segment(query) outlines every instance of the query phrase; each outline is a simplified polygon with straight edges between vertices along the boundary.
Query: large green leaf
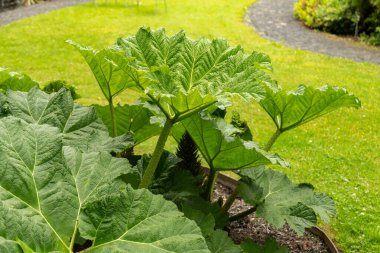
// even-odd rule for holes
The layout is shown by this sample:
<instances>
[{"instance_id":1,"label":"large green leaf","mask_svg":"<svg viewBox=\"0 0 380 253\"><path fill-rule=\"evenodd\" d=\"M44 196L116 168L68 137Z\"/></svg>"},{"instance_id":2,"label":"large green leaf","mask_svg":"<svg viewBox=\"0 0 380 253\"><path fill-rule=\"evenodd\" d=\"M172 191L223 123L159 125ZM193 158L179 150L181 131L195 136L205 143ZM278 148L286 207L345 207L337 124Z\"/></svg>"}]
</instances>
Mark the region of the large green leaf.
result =
<instances>
[{"instance_id":1,"label":"large green leaf","mask_svg":"<svg viewBox=\"0 0 380 253\"><path fill-rule=\"evenodd\" d=\"M241 47L230 47L224 39L217 39L210 41L206 39L192 40L186 37L184 32L180 32L172 36L167 36L164 29L152 31L148 28L141 28L135 36L117 40L117 43L127 56L135 58L137 68L145 71L151 82L138 82L144 91L159 104L164 113L170 117L185 117L208 106L229 95L238 95L246 99L261 99L265 93L265 86L272 84L271 78L260 68L271 66L268 58L258 53L246 54ZM123 63L121 58L113 59L123 70L123 66L127 66L126 73L130 70L128 64Z\"/></svg>"},{"instance_id":2,"label":"large green leaf","mask_svg":"<svg viewBox=\"0 0 380 253\"><path fill-rule=\"evenodd\" d=\"M240 247L234 243L230 237L229 237L227 232L222 230L215 230L211 236L207 238L207 243L211 253L240 253L241 251Z\"/></svg>"},{"instance_id":3,"label":"large green leaf","mask_svg":"<svg viewBox=\"0 0 380 253\"><path fill-rule=\"evenodd\" d=\"M105 152L95 152L83 153L74 147L63 146L63 135L59 128L43 124L30 123L12 116L0 118L0 248L13 252L20 252L19 247L30 252L69 252L71 242L78 228L82 237L93 240L93 246L88 252L152 252L156 253L167 252L195 252L204 253L209 252L200 230L195 223L183 217L172 202L164 200L162 196L156 196L145 190L134 190L129 186L125 187L129 180L136 181L136 174L126 159L116 158Z\"/></svg>"},{"instance_id":4,"label":"large green leaf","mask_svg":"<svg viewBox=\"0 0 380 253\"><path fill-rule=\"evenodd\" d=\"M85 203L89 199L102 193L105 188L113 188L115 189L128 183L137 188L137 185L139 176L137 170L132 168L127 159L121 159L113 157L107 152L89 152L85 153L79 152L79 150L75 148L65 146L63 149L67 165L70 169L75 181L82 183L77 185L79 198L81 203ZM128 175L125 177L119 178L123 175ZM113 185L108 185L111 181Z\"/></svg>"},{"instance_id":5,"label":"large green leaf","mask_svg":"<svg viewBox=\"0 0 380 253\"><path fill-rule=\"evenodd\" d=\"M5 253L23 253L23 252L20 246L17 242L5 239L2 237L0 237L0 252Z\"/></svg>"},{"instance_id":6,"label":"large green leaf","mask_svg":"<svg viewBox=\"0 0 380 253\"><path fill-rule=\"evenodd\" d=\"M335 206L333 201L325 195L320 193L314 193L312 189L305 185L294 185L285 174L268 169L258 168L245 170L240 173L242 177L237 188L238 194L248 203L256 207L256 214L264 219L277 228L282 227L286 223L299 234L303 233L305 228L310 227L315 225L317 221L317 215L326 220L335 215Z\"/></svg>"},{"instance_id":7,"label":"large green leaf","mask_svg":"<svg viewBox=\"0 0 380 253\"><path fill-rule=\"evenodd\" d=\"M215 224L215 228L218 229L222 229L227 225L229 218L228 213L223 209L222 208L219 203L207 201L200 197L198 197L192 196L194 197L189 197L184 200L180 203L180 210L191 209L200 211L206 216L210 215L211 214L214 218Z\"/></svg>"},{"instance_id":8,"label":"large green leaf","mask_svg":"<svg viewBox=\"0 0 380 253\"><path fill-rule=\"evenodd\" d=\"M212 235L214 232L215 225L215 221L214 216L210 213L206 214L204 213L200 210L194 209L188 206L182 208L182 211L186 217L190 219L195 221L200 228L204 237L208 237Z\"/></svg>"},{"instance_id":9,"label":"large green leaf","mask_svg":"<svg viewBox=\"0 0 380 253\"><path fill-rule=\"evenodd\" d=\"M296 127L316 118L342 107L353 107L357 108L361 106L359 99L353 95L349 94L345 89L337 87L325 86L321 88L317 89L300 85L295 92L287 92L283 90L276 92L268 88L266 98L262 100L261 99L260 104L273 120L277 127L282 132Z\"/></svg>"},{"instance_id":10,"label":"large green leaf","mask_svg":"<svg viewBox=\"0 0 380 253\"><path fill-rule=\"evenodd\" d=\"M80 217L79 225L81 235L85 238L93 240L93 246L85 252L111 252L147 252L161 253L171 252L182 253L191 252L204 253L209 252L200 230L193 221L190 221L184 217L182 213L178 212L174 203L167 201L161 196L153 195L147 189L135 190L128 186L124 191L103 197L95 201L86 204Z\"/></svg>"},{"instance_id":11,"label":"large green leaf","mask_svg":"<svg viewBox=\"0 0 380 253\"><path fill-rule=\"evenodd\" d=\"M45 125L29 124L22 120L12 117L7 117L0 120L0 175L0 236L10 240L19 240L23 242L36 252L48 252L54 250L66 251L67 247L74 230L80 205L74 180L69 169L65 164L62 149L62 137L58 128Z\"/></svg>"},{"instance_id":12,"label":"large green leaf","mask_svg":"<svg viewBox=\"0 0 380 253\"><path fill-rule=\"evenodd\" d=\"M122 150L126 147L132 145L132 138L128 135L121 136L115 139L109 138L108 130L97 116L95 109L91 107L84 107L74 104L69 91L63 89L56 93L47 94L35 88L28 92L10 91L7 94L7 101L9 113L14 116L22 119L30 123L47 124L59 128L60 132L64 134L63 145L79 148L84 151L117 151Z\"/></svg>"},{"instance_id":13,"label":"large green leaf","mask_svg":"<svg viewBox=\"0 0 380 253\"><path fill-rule=\"evenodd\" d=\"M231 125L227 124L223 119L219 118L203 117L198 115L194 115L189 118L182 121L182 125L190 135L196 144L203 157L211 168L215 170L235 170L255 166L275 163L286 165L278 156L268 154L260 149L259 149L258 145L251 141L245 141L237 137L233 136L238 130ZM182 136L183 130L179 127L175 127L173 130L173 134L177 140Z\"/></svg>"},{"instance_id":14,"label":"large green leaf","mask_svg":"<svg viewBox=\"0 0 380 253\"><path fill-rule=\"evenodd\" d=\"M28 91L34 87L39 87L39 85L36 81L32 80L29 76L20 74L16 72L10 72L5 69L1 68L0 69L0 90L5 90L12 89L10 90Z\"/></svg>"},{"instance_id":15,"label":"large green leaf","mask_svg":"<svg viewBox=\"0 0 380 253\"><path fill-rule=\"evenodd\" d=\"M85 59L96 79L102 92L107 100L110 101L115 96L120 93L124 90L129 87L134 86L133 80L127 75L113 62L107 56L111 54L118 54L114 49L110 48L98 51L95 50L89 47L85 47L79 44L69 40L67 42L77 48L82 55Z\"/></svg>"},{"instance_id":16,"label":"large green leaf","mask_svg":"<svg viewBox=\"0 0 380 253\"><path fill-rule=\"evenodd\" d=\"M124 134L128 132L132 132L133 134L134 146L160 133L162 129L158 123L151 123L152 119L155 115L147 108L142 104L136 105L120 105L115 107L116 120L117 134ZM101 118L103 122L107 127L110 133L112 131L112 120L109 111L109 107L103 106L95 106L97 114Z\"/></svg>"}]
</instances>

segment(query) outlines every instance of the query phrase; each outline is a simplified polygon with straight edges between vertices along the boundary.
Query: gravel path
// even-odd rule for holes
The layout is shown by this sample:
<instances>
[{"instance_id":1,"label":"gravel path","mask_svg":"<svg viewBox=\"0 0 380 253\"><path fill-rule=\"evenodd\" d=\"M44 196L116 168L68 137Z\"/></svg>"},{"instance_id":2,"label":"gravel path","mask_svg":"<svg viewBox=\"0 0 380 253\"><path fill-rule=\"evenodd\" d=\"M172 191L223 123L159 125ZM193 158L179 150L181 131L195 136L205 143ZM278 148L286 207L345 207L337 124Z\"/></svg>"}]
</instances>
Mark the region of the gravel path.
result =
<instances>
[{"instance_id":1,"label":"gravel path","mask_svg":"<svg viewBox=\"0 0 380 253\"><path fill-rule=\"evenodd\" d=\"M365 46L353 42L347 39L340 38L336 36L308 29L298 20L294 17L293 6L297 0L258 0L255 4L250 7L248 11L247 18L248 22L253 26L258 34L264 37L277 42L281 42L290 47L317 52L328 55L340 57L349 58L359 62L368 62L380 64L380 48Z\"/></svg>"},{"instance_id":2,"label":"gravel path","mask_svg":"<svg viewBox=\"0 0 380 253\"><path fill-rule=\"evenodd\" d=\"M38 4L30 6L25 7L21 7L0 12L0 26L5 25L14 21L29 17L61 8L78 4L89 2L94 0L52 0L50 1L42 2Z\"/></svg>"}]
</instances>

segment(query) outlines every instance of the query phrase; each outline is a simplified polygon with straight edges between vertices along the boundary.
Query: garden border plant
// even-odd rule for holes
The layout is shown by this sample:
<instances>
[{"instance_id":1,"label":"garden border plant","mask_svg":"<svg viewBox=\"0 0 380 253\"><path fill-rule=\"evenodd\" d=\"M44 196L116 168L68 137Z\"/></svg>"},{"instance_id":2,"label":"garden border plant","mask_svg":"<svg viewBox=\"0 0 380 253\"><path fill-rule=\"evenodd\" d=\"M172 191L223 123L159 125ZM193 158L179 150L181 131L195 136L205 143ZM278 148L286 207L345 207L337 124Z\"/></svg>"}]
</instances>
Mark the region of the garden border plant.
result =
<instances>
[{"instance_id":1,"label":"garden border plant","mask_svg":"<svg viewBox=\"0 0 380 253\"><path fill-rule=\"evenodd\" d=\"M8 225L6 219L0 220L0 245L8 250L17 248L19 252L74 251L74 245L82 245L84 239L92 242L88 252L98 252L119 247L133 251L144 250L178 252L249 252L260 249L250 240L236 246L222 230L229 221L241 218L253 212L276 227L281 227L286 223L300 235L306 228L316 225L318 215L326 223L336 213L333 200L324 194L314 192L309 184L294 185L285 174L263 167L271 164L288 165L279 156L269 154L252 141L252 135L242 135L242 131L216 115L215 110L225 110L231 103L231 96L238 96L249 102L258 101L275 123L278 130L265 149L268 151L279 134L343 106L360 107L359 100L342 89L328 86L318 89L301 86L294 92L283 92L265 71L272 69L269 58L257 52L246 54L241 47L230 47L225 40L188 40L183 31L168 37L163 28L153 32L148 28L141 28L135 36L118 40L114 46L98 51L71 42L84 56L109 104L109 114L104 107L91 108L74 105L70 92L63 89L49 95L38 90L38 84L24 76L0 70L0 88L8 91L0 97L1 133L8 133L0 144L2 159L8 162L0 167L0 174L10 174L0 182L1 212L21 226L14 228ZM179 141L186 131L211 169L209 175L194 173L182 168L177 157L164 149L166 141L170 134ZM216 176L221 171L236 171L241 177L236 190L226 203L212 202L212 194ZM62 208L69 203L72 215L62 217L68 220L64 230L58 227L64 223L52 210L49 194L58 194L58 185L66 185L74 194L60 198ZM142 142L156 134L160 135L152 155L129 155L122 159L122 151ZM113 98L126 89L134 89L143 96L136 105L113 105ZM37 217L36 236L49 230L49 235L40 242L32 242L33 235L23 233L22 224L33 224L27 213L19 208L20 204ZM253 207L230 218L228 212L230 206L238 195ZM25 184L10 186L14 178L22 178L33 191L25 192ZM59 169L62 177L51 179L46 164L52 169ZM184 230L166 231L158 231L169 226ZM140 188L147 188L155 194L162 194L166 200ZM187 218L183 217L170 200L174 202ZM23 87L25 91L10 91L19 87ZM20 135L8 134L19 129ZM46 144L51 152L45 150L41 144ZM13 210L15 215L11 217L7 210ZM268 241L267 247L273 247L273 241ZM38 204L28 203L36 198ZM42 130L52 134L42 135ZM97 117L103 120L107 127Z\"/></svg>"}]
</instances>

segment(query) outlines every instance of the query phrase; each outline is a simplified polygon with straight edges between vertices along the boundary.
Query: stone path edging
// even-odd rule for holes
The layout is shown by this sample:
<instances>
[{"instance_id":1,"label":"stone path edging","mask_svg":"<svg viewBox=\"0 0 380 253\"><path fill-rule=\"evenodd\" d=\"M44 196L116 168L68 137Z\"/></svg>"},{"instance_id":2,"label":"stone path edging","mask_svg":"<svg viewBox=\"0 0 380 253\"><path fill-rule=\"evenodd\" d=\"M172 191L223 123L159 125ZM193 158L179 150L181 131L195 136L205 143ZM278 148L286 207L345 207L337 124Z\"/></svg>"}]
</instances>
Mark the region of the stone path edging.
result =
<instances>
[{"instance_id":1,"label":"stone path edging","mask_svg":"<svg viewBox=\"0 0 380 253\"><path fill-rule=\"evenodd\" d=\"M347 58L360 62L367 62L380 64L380 48L365 46L331 35L306 28L302 23L294 17L293 6L297 0L258 0L248 10L246 18L249 24L253 26L256 32L263 37L278 42L283 43L289 47L312 51L332 56Z\"/></svg>"}]
</instances>

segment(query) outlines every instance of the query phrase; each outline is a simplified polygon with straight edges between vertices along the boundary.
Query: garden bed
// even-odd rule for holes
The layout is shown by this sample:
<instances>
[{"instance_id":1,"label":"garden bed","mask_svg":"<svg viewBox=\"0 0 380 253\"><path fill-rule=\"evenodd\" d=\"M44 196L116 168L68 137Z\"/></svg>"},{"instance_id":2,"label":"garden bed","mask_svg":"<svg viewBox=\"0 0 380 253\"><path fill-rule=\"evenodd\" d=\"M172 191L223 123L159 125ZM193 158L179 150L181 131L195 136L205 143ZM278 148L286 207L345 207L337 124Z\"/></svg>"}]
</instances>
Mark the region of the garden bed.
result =
<instances>
[{"instance_id":1,"label":"garden bed","mask_svg":"<svg viewBox=\"0 0 380 253\"><path fill-rule=\"evenodd\" d=\"M332 241L323 231L316 227L311 228L306 230L303 236L299 236L291 229L287 226L281 229L275 229L263 219L255 216L255 214L250 215L237 221L232 222L228 227L229 235L237 245L248 238L252 239L260 245L264 245L266 239L269 237L275 238L278 243L288 248L293 253L340 253ZM231 188L235 187L238 182L222 174L218 174L218 182L214 192L214 198L217 199L220 197L225 201L232 191ZM252 207L251 205L247 204L241 199L238 197L230 209L231 215L239 213Z\"/></svg>"}]
</instances>

